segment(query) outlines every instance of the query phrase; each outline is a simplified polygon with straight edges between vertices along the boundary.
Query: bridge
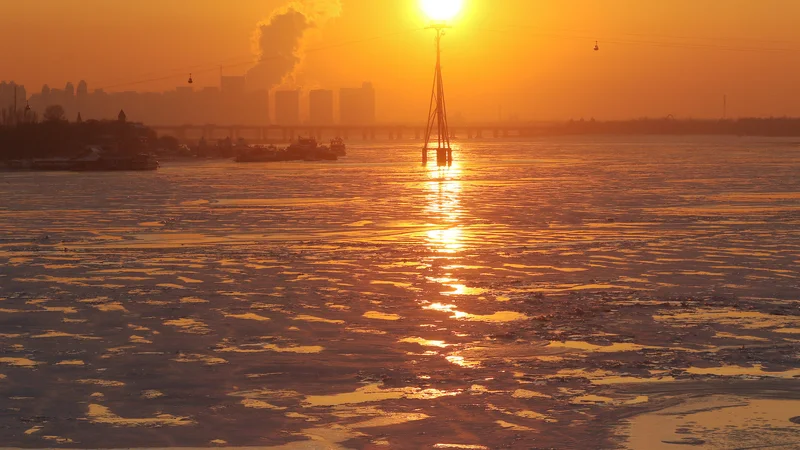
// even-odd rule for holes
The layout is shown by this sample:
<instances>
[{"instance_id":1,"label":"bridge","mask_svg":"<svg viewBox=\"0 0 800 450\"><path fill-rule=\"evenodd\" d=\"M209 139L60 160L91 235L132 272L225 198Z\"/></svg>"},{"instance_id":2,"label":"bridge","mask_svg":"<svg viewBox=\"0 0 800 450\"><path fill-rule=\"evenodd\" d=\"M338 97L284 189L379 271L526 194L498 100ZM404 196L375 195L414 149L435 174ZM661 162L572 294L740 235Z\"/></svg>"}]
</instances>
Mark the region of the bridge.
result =
<instances>
[{"instance_id":1,"label":"bridge","mask_svg":"<svg viewBox=\"0 0 800 450\"><path fill-rule=\"evenodd\" d=\"M310 125L269 125L265 126L249 125L210 125L149 126L160 135L173 136L182 141L187 142L203 139L208 141L227 138L234 140L241 138L253 143L282 142L289 142L298 136L314 137L318 140L340 137L349 140L392 140L411 139L420 140L424 139L425 129L423 125L392 124L370 125L328 125L324 126ZM543 135L550 126L541 124L474 124L450 127L451 138L471 139L492 138L527 137Z\"/></svg>"}]
</instances>

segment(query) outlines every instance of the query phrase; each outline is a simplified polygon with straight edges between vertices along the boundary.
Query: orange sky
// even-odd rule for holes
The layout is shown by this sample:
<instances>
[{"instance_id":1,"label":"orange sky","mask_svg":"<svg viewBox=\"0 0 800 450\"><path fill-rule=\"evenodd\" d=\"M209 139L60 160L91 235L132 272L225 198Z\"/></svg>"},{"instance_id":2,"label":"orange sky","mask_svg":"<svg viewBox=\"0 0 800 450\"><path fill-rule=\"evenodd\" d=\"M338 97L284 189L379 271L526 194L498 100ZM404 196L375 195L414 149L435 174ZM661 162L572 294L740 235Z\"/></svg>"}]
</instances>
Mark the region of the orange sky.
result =
<instances>
[{"instance_id":1,"label":"orange sky","mask_svg":"<svg viewBox=\"0 0 800 450\"><path fill-rule=\"evenodd\" d=\"M471 120L496 120L499 113L524 119L621 118L645 116L720 117L723 93L728 95L729 115L800 115L800 26L800 0L465 0L466 8L445 39L443 57L450 112ZM61 88L68 81L88 80L90 88L116 86L107 90L166 90L184 84L189 71L194 72L195 86L217 85L220 64L228 64L227 74L245 74L255 24L287 0L10 0L3 3L4 26L0 28L1 79L14 80L36 93L44 83ZM311 49L367 38L382 38L309 53L296 74L304 86L335 88L373 81L378 92L379 121L424 120L432 75L433 33L419 30L425 23L415 0L342 0L342 14L308 36L307 47ZM595 38L600 40L601 52L592 52ZM159 81L130 84L153 78L167 78Z\"/></svg>"}]
</instances>

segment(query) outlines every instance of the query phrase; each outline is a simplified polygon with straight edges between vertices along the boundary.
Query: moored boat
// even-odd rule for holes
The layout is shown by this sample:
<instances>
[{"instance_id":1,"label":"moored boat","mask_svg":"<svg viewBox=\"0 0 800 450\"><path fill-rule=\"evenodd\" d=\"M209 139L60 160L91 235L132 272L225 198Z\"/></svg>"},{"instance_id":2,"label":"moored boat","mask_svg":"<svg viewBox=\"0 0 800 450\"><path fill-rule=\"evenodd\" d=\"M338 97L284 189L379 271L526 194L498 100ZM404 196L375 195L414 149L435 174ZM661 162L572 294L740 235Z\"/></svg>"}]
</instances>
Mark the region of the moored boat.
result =
<instances>
[{"instance_id":1,"label":"moored boat","mask_svg":"<svg viewBox=\"0 0 800 450\"><path fill-rule=\"evenodd\" d=\"M338 156L346 156L346 146L343 139L338 136L330 141L330 150Z\"/></svg>"},{"instance_id":2,"label":"moored boat","mask_svg":"<svg viewBox=\"0 0 800 450\"><path fill-rule=\"evenodd\" d=\"M279 149L271 145L268 147L250 147L239 151L235 159L236 162L269 162L292 161L334 161L338 159L337 154L327 146L320 146L314 138L306 138L298 137L298 139L287 147L283 149Z\"/></svg>"},{"instance_id":3,"label":"moored boat","mask_svg":"<svg viewBox=\"0 0 800 450\"><path fill-rule=\"evenodd\" d=\"M281 153L275 146L271 145L267 147L250 147L239 150L235 159L236 162L272 162L281 160Z\"/></svg>"},{"instance_id":4,"label":"moored boat","mask_svg":"<svg viewBox=\"0 0 800 450\"><path fill-rule=\"evenodd\" d=\"M337 155L326 146L319 146L315 138L308 138L298 137L298 140L285 149L287 156L293 160L315 161L320 160L337 160Z\"/></svg>"}]
</instances>

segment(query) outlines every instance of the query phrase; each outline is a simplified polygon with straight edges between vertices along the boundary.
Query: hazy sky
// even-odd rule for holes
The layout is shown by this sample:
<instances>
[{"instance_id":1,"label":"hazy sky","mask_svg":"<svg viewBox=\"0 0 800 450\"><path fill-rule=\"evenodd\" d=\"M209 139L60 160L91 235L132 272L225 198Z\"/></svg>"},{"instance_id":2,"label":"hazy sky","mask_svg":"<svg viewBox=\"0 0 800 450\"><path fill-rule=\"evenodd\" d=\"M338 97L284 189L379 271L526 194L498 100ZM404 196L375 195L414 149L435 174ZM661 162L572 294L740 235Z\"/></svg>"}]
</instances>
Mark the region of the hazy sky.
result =
<instances>
[{"instance_id":1,"label":"hazy sky","mask_svg":"<svg viewBox=\"0 0 800 450\"><path fill-rule=\"evenodd\" d=\"M473 120L488 120L515 115L522 119L615 118L668 116L720 117L724 93L728 95L729 115L800 115L800 0L465 0L465 9L443 42L443 64L450 111ZM196 87L218 85L219 64L227 75L244 74L251 66L255 25L288 0L2 0L4 23L0 30L1 78L25 84L30 92L38 92L44 82L61 89L67 81L87 80L90 89L159 91L185 85L189 72L193 72ZM426 22L415 0L341 0L341 13L307 35L306 46L310 51L297 70L296 79L302 86L336 88L371 81L377 86L379 120L395 121L426 117L434 55L432 32L420 30ZM595 40L600 40L600 52L591 51ZM310 0L319 8L326 0Z\"/></svg>"}]
</instances>

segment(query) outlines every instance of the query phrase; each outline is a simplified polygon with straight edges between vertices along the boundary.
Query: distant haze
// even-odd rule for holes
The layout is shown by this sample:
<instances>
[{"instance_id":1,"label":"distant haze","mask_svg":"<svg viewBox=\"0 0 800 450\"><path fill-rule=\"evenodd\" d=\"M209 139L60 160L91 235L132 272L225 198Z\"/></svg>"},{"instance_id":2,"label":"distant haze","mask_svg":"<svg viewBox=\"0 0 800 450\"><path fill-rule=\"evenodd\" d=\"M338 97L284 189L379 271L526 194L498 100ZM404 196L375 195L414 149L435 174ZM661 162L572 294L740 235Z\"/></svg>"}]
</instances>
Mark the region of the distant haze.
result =
<instances>
[{"instance_id":1,"label":"distant haze","mask_svg":"<svg viewBox=\"0 0 800 450\"><path fill-rule=\"evenodd\" d=\"M339 0L306 0L304 1L294 1L283 7L277 9L266 19L258 23L253 38L257 62L247 73L248 85L253 89L269 89L283 84L292 87L300 87L295 80L295 71L303 60L308 30L323 27L329 19L339 16L341 12L341 4Z\"/></svg>"},{"instance_id":2,"label":"distant haze","mask_svg":"<svg viewBox=\"0 0 800 450\"><path fill-rule=\"evenodd\" d=\"M443 40L443 61L450 113L466 120L481 121L516 118L524 120L654 117L664 116L714 118L722 116L723 94L728 96L728 116L800 116L800 26L800 0L684 0L662 1L618 0L465 0L466 8ZM61 88L69 81L86 80L91 89L161 91L185 85L190 71L197 87L219 85L220 64L225 75L248 75L248 85L337 89L372 81L376 90L379 121L425 121L434 59L433 32L420 30L427 23L414 0L299 0L294 2L275 0L170 0L148 1L70 0L8 0L3 2L4 25L0 29L1 79L24 84L29 93L39 92L43 84ZM597 39L601 50L592 51Z\"/></svg>"}]
</instances>

